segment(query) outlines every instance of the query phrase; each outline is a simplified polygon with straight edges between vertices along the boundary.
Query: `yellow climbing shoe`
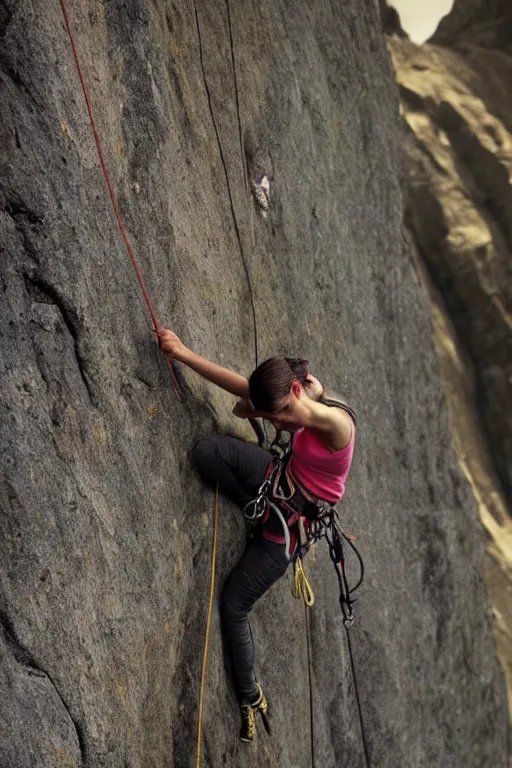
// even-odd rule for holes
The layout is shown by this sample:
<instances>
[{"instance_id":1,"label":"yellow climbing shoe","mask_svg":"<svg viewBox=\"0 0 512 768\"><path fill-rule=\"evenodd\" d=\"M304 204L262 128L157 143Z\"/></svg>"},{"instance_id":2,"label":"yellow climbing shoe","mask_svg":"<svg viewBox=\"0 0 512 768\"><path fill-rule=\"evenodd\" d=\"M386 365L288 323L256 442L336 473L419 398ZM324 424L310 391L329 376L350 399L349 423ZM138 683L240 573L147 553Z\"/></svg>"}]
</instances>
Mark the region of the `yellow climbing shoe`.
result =
<instances>
[{"instance_id":1,"label":"yellow climbing shoe","mask_svg":"<svg viewBox=\"0 0 512 768\"><path fill-rule=\"evenodd\" d=\"M268 702L259 684L257 684L258 694L257 699L251 702L244 700L240 706L241 711L242 723L240 734L240 740L247 743L253 742L256 727L255 724L255 718L256 712L259 712L262 718L265 729L270 735L270 728L267 716L268 714Z\"/></svg>"}]
</instances>

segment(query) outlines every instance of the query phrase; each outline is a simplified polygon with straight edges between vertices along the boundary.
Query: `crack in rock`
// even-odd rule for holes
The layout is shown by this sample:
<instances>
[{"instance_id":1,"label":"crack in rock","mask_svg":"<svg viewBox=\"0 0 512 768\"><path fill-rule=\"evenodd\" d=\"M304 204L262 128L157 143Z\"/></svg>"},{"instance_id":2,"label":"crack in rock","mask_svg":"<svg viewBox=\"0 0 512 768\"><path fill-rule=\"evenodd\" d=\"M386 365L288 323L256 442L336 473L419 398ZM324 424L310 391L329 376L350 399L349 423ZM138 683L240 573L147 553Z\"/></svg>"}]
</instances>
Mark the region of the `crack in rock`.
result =
<instances>
[{"instance_id":1,"label":"crack in rock","mask_svg":"<svg viewBox=\"0 0 512 768\"><path fill-rule=\"evenodd\" d=\"M69 707L51 676L37 661L29 650L22 645L17 636L12 622L5 610L0 608L0 631L7 645L16 661L25 668L30 676L41 678L47 680L55 691L73 726L77 739L80 752L82 766L86 765L87 750L84 731L81 725L72 714Z\"/></svg>"},{"instance_id":2,"label":"crack in rock","mask_svg":"<svg viewBox=\"0 0 512 768\"><path fill-rule=\"evenodd\" d=\"M44 219L17 199L9 199L0 206L11 218L16 231L21 237L23 247L27 254L36 264L40 264L40 256L38 250L29 237L29 233L33 230L38 231L38 228L44 224Z\"/></svg>"},{"instance_id":3,"label":"crack in rock","mask_svg":"<svg viewBox=\"0 0 512 768\"><path fill-rule=\"evenodd\" d=\"M23 275L28 293L33 300L39 303L52 304L58 309L65 325L73 341L74 351L80 375L87 391L90 402L94 405L95 399L88 380L87 371L87 364L80 350L80 343L78 325L78 319L76 313L52 285L40 277L35 275L29 275L26 273Z\"/></svg>"},{"instance_id":4,"label":"crack in rock","mask_svg":"<svg viewBox=\"0 0 512 768\"><path fill-rule=\"evenodd\" d=\"M14 12L14 8L12 8L10 3L6 2L6 0L0 0L0 37L4 37L6 33L8 27L12 19Z\"/></svg>"}]
</instances>

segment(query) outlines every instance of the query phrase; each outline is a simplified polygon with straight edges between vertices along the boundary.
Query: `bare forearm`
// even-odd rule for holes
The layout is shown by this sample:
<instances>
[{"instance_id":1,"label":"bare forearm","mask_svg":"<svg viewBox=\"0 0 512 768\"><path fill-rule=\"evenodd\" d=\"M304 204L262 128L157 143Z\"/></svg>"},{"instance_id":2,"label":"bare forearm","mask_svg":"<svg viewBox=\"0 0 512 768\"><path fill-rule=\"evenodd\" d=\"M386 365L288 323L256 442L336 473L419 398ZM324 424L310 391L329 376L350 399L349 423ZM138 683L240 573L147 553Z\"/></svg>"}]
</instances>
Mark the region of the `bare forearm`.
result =
<instances>
[{"instance_id":1,"label":"bare forearm","mask_svg":"<svg viewBox=\"0 0 512 768\"><path fill-rule=\"evenodd\" d=\"M205 378L223 389L238 397L245 398L249 398L249 387L247 378L235 372L214 363L187 348L185 352L179 357L180 361Z\"/></svg>"}]
</instances>

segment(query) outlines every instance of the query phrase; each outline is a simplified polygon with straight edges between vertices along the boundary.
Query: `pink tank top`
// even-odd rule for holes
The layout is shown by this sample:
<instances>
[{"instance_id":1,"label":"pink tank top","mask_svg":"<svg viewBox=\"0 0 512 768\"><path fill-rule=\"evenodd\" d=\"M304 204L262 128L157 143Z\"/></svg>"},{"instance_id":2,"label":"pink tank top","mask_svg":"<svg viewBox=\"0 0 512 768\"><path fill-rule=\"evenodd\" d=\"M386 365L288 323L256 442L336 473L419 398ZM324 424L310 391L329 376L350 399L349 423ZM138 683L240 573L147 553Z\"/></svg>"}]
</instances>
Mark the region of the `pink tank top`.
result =
<instances>
[{"instance_id":1,"label":"pink tank top","mask_svg":"<svg viewBox=\"0 0 512 768\"><path fill-rule=\"evenodd\" d=\"M350 440L347 446L339 451L333 452L323 445L321 441L314 431L306 427L295 433L293 441L293 448L289 466L292 474L306 489L319 498L335 503L339 501L345 492L345 483L350 467L354 451L355 433L355 428L352 424L352 432Z\"/></svg>"}]
</instances>

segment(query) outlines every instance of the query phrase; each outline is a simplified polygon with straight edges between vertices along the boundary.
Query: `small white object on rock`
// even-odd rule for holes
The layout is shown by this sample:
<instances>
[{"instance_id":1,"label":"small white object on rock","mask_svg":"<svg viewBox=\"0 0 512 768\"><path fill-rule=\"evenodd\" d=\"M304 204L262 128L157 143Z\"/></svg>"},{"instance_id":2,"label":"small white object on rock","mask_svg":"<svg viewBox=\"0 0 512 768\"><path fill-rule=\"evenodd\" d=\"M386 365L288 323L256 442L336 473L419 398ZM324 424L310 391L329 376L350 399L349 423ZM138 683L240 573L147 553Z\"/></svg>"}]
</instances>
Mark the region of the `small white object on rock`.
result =
<instances>
[{"instance_id":1,"label":"small white object on rock","mask_svg":"<svg viewBox=\"0 0 512 768\"><path fill-rule=\"evenodd\" d=\"M251 183L252 191L256 202L263 218L267 217L270 201L270 182L267 175L263 174L258 180Z\"/></svg>"}]
</instances>

